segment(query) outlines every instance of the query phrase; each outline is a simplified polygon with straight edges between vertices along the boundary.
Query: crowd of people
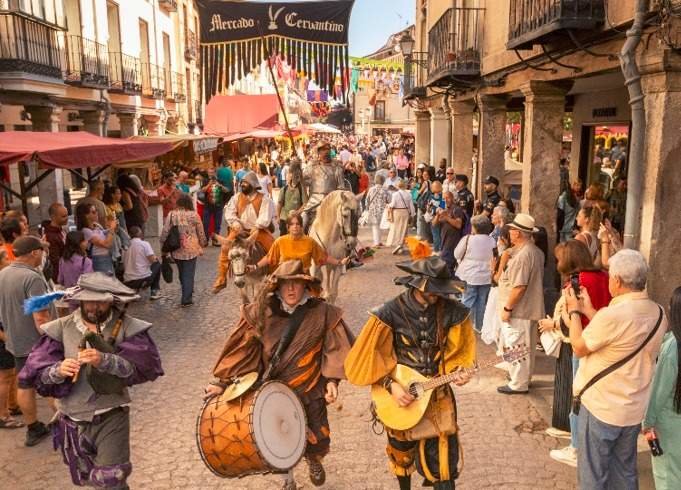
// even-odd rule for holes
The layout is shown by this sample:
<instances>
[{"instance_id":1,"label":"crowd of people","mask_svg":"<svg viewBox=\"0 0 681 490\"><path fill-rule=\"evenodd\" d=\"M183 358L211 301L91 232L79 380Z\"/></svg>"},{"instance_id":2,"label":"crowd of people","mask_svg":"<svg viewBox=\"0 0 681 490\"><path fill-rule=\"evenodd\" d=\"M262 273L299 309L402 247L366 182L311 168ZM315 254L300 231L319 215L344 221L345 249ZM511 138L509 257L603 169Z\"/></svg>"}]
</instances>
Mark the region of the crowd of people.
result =
<instances>
[{"instance_id":1,"label":"crowd of people","mask_svg":"<svg viewBox=\"0 0 681 490\"><path fill-rule=\"evenodd\" d=\"M17 378L47 322L79 312L83 303L69 297L26 315L23 301L58 290L72 290L93 273L118 278L134 294L149 288L149 300L161 299L161 278L173 262L178 269L182 307L192 306L197 259L210 244L221 248L214 293L225 288L233 244L244 236L262 246L263 256L246 271L251 274L276 272L273 289L295 277L305 282L287 307L286 291L280 291L283 311L302 305L314 280L309 274L312 263L351 267L361 256L333 257L306 233L320 202L333 190L350 190L361 204L360 224L371 228L371 243L361 249L389 248L395 256L409 250L407 235L414 235L428 252L406 269L414 281L426 278L433 290L414 292L415 282L404 283L411 289L402 301L415 312L445 299L451 310L449 325L470 327L470 342L460 339L459 364L472 362L473 335L495 345L498 353L527 348L527 360L498 365L507 371L508 382L497 389L501 395L522 395L530 392L537 348L557 359L551 436L570 439L570 444L549 454L557 461L577 466L583 488L636 488L636 438L640 432L663 445L665 454L652 459L658 488L675 488L681 477L679 446L674 443L681 417L681 377L679 373L679 347L681 340L681 289L675 290L668 315L646 295L647 266L641 253L621 248L627 181L620 170L605 194L603 184L592 184L582 196L582 183L563 177L557 203L558 244L551 250L546 231L528 214L516 212L515 203L503 194L498 177L485 177L481 196L472 194L467 175L456 174L444 159L435 166L414 160L413 138L400 136L330 136L295 146L289 156L276 144L258 147L252 155L234 159L223 157L215 170L164 174L155 194L146 192L135 174L122 173L113 181L92 181L87 195L76 203L70 225L68 207L58 203L49 206L49 218L31 235L27 217L16 211L6 212L1 219L0 283L0 429L27 427L26 446L35 445L48 434L47 426L37 419L35 385L26 376ZM374 345L381 331L397 329L400 303L397 299L373 315L354 348L337 310L324 335L339 336L349 380L358 385L380 383L403 405L414 400L389 377L390 370L364 370L373 356L384 357L381 366L388 366L389 345ZM549 254L554 256L560 296L552 316L546 316L545 283ZM159 254L144 236L152 203L162 205L163 219ZM328 450L328 436L320 432L308 455L312 480L320 481L320 460ZM226 378L238 373L226 355L243 347L233 337L215 371L222 389ZM413 453L416 447L389 431L388 454L392 457ZM318 396L332 402L337 397L336 381L315 388ZM417 457L449 474L449 469L429 449ZM335 380L344 377L339 358L324 371ZM394 472L406 489L406 468L393 458ZM237 334L243 335L254 327L242 317ZM325 412L320 416L318 431L329 428ZM51 379L73 375L67 365ZM325 310L315 298L308 308ZM417 366L426 375L434 366ZM371 357L357 345L373 348ZM400 363L409 349L395 355ZM159 362L150 378L161 374Z\"/></svg>"}]
</instances>

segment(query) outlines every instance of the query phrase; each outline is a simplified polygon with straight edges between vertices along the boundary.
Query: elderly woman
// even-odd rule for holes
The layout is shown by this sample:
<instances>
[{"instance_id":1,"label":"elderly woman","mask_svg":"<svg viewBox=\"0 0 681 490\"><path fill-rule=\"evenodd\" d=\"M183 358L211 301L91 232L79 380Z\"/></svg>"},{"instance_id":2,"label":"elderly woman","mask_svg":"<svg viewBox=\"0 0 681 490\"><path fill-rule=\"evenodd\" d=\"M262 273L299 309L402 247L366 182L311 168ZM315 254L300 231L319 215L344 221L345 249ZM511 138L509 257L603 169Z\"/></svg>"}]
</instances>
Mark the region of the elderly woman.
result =
<instances>
[{"instance_id":1,"label":"elderly woman","mask_svg":"<svg viewBox=\"0 0 681 490\"><path fill-rule=\"evenodd\" d=\"M496 241L486 233L491 225L489 219L484 215L477 215L471 219L472 233L460 241L453 254L458 263L457 276L467 284L462 300L465 306L470 309L476 332L481 333L485 310L492 280L491 260L494 256L494 251L496 247Z\"/></svg>"},{"instance_id":2,"label":"elderly woman","mask_svg":"<svg viewBox=\"0 0 681 490\"><path fill-rule=\"evenodd\" d=\"M373 239L373 247L382 247L380 223L386 206L390 201L390 193L384 187L385 179L382 175L377 174L374 179L374 185L367 191L366 202L366 208L368 211L368 220L367 224L371 226Z\"/></svg>"},{"instance_id":3,"label":"elderly woman","mask_svg":"<svg viewBox=\"0 0 681 490\"><path fill-rule=\"evenodd\" d=\"M388 206L389 212L390 227L387 240L387 246L394 247L393 254L396 254L400 252L405 239L410 219L415 213L415 209L409 192L406 188L406 184L405 180L400 180L397 185L397 191L392 194L391 200Z\"/></svg>"},{"instance_id":4,"label":"elderly woman","mask_svg":"<svg viewBox=\"0 0 681 490\"><path fill-rule=\"evenodd\" d=\"M501 229L506 225L513 221L513 215L507 207L503 206L496 206L492 214L491 219L491 224L494 225L494 228L490 235L495 241L498 240L501 233Z\"/></svg>"}]
</instances>

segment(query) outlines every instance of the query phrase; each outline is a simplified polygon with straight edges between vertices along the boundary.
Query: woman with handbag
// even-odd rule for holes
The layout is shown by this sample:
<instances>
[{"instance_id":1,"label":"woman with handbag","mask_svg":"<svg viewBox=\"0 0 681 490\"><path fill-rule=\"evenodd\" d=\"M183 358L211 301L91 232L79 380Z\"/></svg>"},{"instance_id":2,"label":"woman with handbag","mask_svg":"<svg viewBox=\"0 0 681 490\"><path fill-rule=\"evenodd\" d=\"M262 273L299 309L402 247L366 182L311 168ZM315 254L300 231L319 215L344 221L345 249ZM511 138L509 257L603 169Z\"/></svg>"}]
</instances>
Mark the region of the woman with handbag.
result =
<instances>
[{"instance_id":1,"label":"woman with handbag","mask_svg":"<svg viewBox=\"0 0 681 490\"><path fill-rule=\"evenodd\" d=\"M568 437L568 431L572 443L564 448L550 451L550 457L555 460L576 467L577 455L577 441L576 416L571 413L572 387L574 375L579 365L579 360L573 353L568 338L569 333L567 325L569 320L564 299L562 295L555 307L553 318L548 318L539 322L539 329L542 335L550 335L561 341L560 348L555 351L554 358L557 354L554 389L552 427L547 429L547 433L555 437ZM608 305L612 299L608 287L608 274L594 266L591 250L582 242L574 239L558 244L554 251L557 263L557 270L561 276L564 287L586 287L595 309L600 309ZM582 316L582 324L586 329L590 319Z\"/></svg>"},{"instance_id":2,"label":"woman with handbag","mask_svg":"<svg viewBox=\"0 0 681 490\"><path fill-rule=\"evenodd\" d=\"M374 179L374 185L367 191L366 202L366 208L360 220L371 227L373 239L373 247L378 248L383 246L381 239L381 222L386 206L390 200L390 194L384 187L385 178L381 175L377 174Z\"/></svg>"},{"instance_id":3,"label":"woman with handbag","mask_svg":"<svg viewBox=\"0 0 681 490\"><path fill-rule=\"evenodd\" d=\"M187 307L193 305L193 291L197 257L203 254L203 248L207 246L207 241L202 223L193 206L192 198L186 194L181 194L177 201L177 208L169 213L166 218L160 238L163 255L170 254L178 267L178 273L181 285L181 307Z\"/></svg>"},{"instance_id":4,"label":"woman with handbag","mask_svg":"<svg viewBox=\"0 0 681 490\"><path fill-rule=\"evenodd\" d=\"M417 215L417 234L421 240L425 240L432 243L432 235L430 225L426 220L425 217L431 197L431 180L429 168L425 168L422 172L421 181L416 201Z\"/></svg>"},{"instance_id":5,"label":"woman with handbag","mask_svg":"<svg viewBox=\"0 0 681 490\"><path fill-rule=\"evenodd\" d=\"M394 247L392 253L396 254L401 251L407 232L409 222L415 211L411 198L411 194L406 189L406 181L403 179L398 182L397 186L398 190L392 194L391 200L388 206L390 226L387 241L387 247Z\"/></svg>"}]
</instances>

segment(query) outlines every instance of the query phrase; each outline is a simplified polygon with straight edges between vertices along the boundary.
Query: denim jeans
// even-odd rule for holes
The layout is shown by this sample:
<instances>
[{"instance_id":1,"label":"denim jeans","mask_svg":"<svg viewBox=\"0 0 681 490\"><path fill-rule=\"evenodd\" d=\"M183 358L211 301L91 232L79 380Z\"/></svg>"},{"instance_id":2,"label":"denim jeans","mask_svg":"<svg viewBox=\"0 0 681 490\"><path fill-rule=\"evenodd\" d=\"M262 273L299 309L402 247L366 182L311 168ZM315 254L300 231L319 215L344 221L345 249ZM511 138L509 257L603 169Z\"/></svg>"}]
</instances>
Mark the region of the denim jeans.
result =
<instances>
[{"instance_id":1,"label":"denim jeans","mask_svg":"<svg viewBox=\"0 0 681 490\"><path fill-rule=\"evenodd\" d=\"M439 224L432 224L430 225L432 234L433 242L433 248L435 252L440 252L441 246L441 229Z\"/></svg>"},{"instance_id":2,"label":"denim jeans","mask_svg":"<svg viewBox=\"0 0 681 490\"><path fill-rule=\"evenodd\" d=\"M93 271L97 272L101 272L111 276L115 275L114 274L114 268L113 261L111 255L93 255L92 257Z\"/></svg>"},{"instance_id":3,"label":"denim jeans","mask_svg":"<svg viewBox=\"0 0 681 490\"><path fill-rule=\"evenodd\" d=\"M586 407L582 405L579 413L578 430L578 471L580 488L591 490L638 490L637 453L637 437L641 430L641 424L625 427L621 427L608 424L599 420L590 413ZM621 408L613 406L613 411Z\"/></svg>"},{"instance_id":4,"label":"denim jeans","mask_svg":"<svg viewBox=\"0 0 681 490\"><path fill-rule=\"evenodd\" d=\"M215 206L206 204L203 209L203 214L202 219L206 238L210 240L211 236L209 233L210 224L211 220L214 220L214 234L220 234L221 228L223 207L219 206Z\"/></svg>"},{"instance_id":5,"label":"denim jeans","mask_svg":"<svg viewBox=\"0 0 681 490\"><path fill-rule=\"evenodd\" d=\"M571 446L576 449L578 446L578 416L571 411L569 417L571 436ZM573 352L572 359L572 366L573 380L575 379L576 375L579 365L579 359Z\"/></svg>"},{"instance_id":6,"label":"denim jeans","mask_svg":"<svg viewBox=\"0 0 681 490\"><path fill-rule=\"evenodd\" d=\"M192 298L193 294L196 264L196 258L188 260L175 260L178 268L178 273L181 286L181 304L185 305L193 302Z\"/></svg>"},{"instance_id":7,"label":"denim jeans","mask_svg":"<svg viewBox=\"0 0 681 490\"><path fill-rule=\"evenodd\" d=\"M462 300L463 304L470 310L475 330L479 333L481 332L482 328L486 305L491 285L487 284L488 285L466 285Z\"/></svg>"}]
</instances>

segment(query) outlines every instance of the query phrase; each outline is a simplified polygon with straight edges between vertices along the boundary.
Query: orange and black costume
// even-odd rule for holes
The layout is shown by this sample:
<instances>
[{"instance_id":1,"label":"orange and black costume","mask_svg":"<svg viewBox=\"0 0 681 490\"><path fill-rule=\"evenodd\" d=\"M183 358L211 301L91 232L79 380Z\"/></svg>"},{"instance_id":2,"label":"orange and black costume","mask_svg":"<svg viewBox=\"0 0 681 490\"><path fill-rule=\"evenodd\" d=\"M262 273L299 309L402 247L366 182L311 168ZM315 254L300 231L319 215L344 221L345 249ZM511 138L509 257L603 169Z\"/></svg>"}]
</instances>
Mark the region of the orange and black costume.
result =
<instances>
[{"instance_id":1,"label":"orange and black costume","mask_svg":"<svg viewBox=\"0 0 681 490\"><path fill-rule=\"evenodd\" d=\"M404 283L411 287L399 296L371 312L368 320L346 359L345 368L347 379L355 385L368 386L378 383L384 383L398 363L409 367L428 377L450 373L461 367L472 367L475 359L475 338L467 309L457 301L441 297L435 305L424 307L415 299L413 285ZM456 422L456 406L453 392L446 386L436 389L424 418L447 416L451 413L449 428L432 437L416 440L404 432L388 429L388 440L387 451L390 469L397 476L401 490L411 488L411 474L416 470L438 489L446 490L454 488L459 458L459 447ZM447 267L443 261L437 257L437 266ZM434 428L443 427L442 423L434 422Z\"/></svg>"},{"instance_id":2,"label":"orange and black costume","mask_svg":"<svg viewBox=\"0 0 681 490\"><path fill-rule=\"evenodd\" d=\"M328 453L330 446L330 433L326 403L324 398L327 382L344 380L343 361L347 355L353 342L353 337L342 319L342 311L317 298L308 297L306 301L298 306L294 314L302 314L302 319L291 342L270 374L270 378L284 382L299 396L305 408L309 429L306 457L319 461ZM258 328L257 304L243 306L238 324L226 343L214 370L214 375L223 382L227 382L232 378L257 371L261 376L268 370L270 362L287 327L290 315L283 309L278 295L272 295L268 300L262 329Z\"/></svg>"}]
</instances>

